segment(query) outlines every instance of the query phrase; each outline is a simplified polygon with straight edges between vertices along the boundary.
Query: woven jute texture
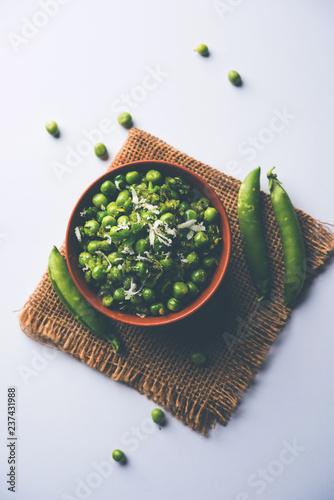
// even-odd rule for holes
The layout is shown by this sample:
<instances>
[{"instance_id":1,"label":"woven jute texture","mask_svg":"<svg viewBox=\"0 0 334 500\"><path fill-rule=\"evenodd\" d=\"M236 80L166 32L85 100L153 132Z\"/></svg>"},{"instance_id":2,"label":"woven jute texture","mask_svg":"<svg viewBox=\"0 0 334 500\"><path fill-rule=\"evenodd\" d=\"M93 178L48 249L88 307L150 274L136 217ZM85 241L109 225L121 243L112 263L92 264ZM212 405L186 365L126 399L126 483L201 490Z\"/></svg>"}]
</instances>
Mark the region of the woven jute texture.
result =
<instances>
[{"instance_id":1,"label":"woven jute texture","mask_svg":"<svg viewBox=\"0 0 334 500\"><path fill-rule=\"evenodd\" d=\"M220 197L225 207L230 221L232 236L232 254L227 274L220 289L209 303L195 315L164 330L141 328L114 323L110 326L119 334L125 347L122 353L116 355L107 343L96 338L70 315L58 299L53 290L47 272L21 311L19 319L22 330L33 339L64 351L115 380L122 382L145 394L193 429L205 434L211 426L217 423L225 425L238 404L241 396L255 376L272 344L287 320L291 310L283 305L284 285L284 269L282 248L277 225L268 194L261 193L262 211L273 284L270 299L259 303L246 263L237 220L237 198L240 182L178 151L162 141L134 127L110 168L136 160L165 160L182 165L202 176L212 187ZM324 226L302 211L297 210L306 244L308 282L316 274L334 248L334 236ZM207 353L207 365L200 367L193 365L188 354L197 350Z\"/></svg>"}]
</instances>

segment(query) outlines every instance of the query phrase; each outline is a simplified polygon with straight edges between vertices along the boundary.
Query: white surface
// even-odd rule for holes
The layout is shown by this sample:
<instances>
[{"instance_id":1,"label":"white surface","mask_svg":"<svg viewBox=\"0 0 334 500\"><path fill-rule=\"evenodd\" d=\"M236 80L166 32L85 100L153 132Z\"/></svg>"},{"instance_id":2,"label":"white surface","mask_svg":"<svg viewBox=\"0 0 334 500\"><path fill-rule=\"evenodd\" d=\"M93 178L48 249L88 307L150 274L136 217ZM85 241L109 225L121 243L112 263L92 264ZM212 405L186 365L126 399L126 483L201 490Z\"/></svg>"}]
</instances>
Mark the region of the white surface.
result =
<instances>
[{"instance_id":1,"label":"white surface","mask_svg":"<svg viewBox=\"0 0 334 500\"><path fill-rule=\"evenodd\" d=\"M20 331L16 314L38 282L53 244L61 245L71 208L85 187L105 170L107 165L90 153L59 182L53 169L54 161L65 163L66 147L76 148L84 138L83 130L96 129L104 117L114 121L114 129L102 137L113 158L128 135L115 121L117 114L110 106L124 94L138 93L148 69L158 67L167 75L131 110L135 124L196 158L241 179L259 163L265 173L274 163L296 206L324 221L333 222L333 84L334 4L329 0L311 1L224 0L226 14L219 17L212 0L126 1L69 1L15 53L7 35L11 32L20 36L24 17L31 21L41 8L37 0L0 2L0 22L2 74L1 85L1 246L1 299L0 498L23 500L108 499L210 499L329 500L333 498L334 344L332 306L334 269L332 264L314 282L273 347L262 370L226 428L219 427L205 439L170 417L166 428L160 431L148 424L153 402L73 359L34 343ZM7 492L6 405L7 386L18 387L17 493ZM122 447L130 459L126 468L113 463L113 473L106 467L105 478L95 474L94 462L107 461L113 448ZM259 136L270 142L250 160L244 149L249 136ZM292 116L278 133L263 132L278 111L285 110ZM238 69L244 80L243 88L234 88L225 77L229 69ZM44 123L55 118L62 131L58 141L45 133ZM199 43L208 43L212 56L204 59L192 50ZM294 441L304 448L294 456L283 450ZM99 487L75 491L80 481L96 486L94 479ZM260 468L269 470L269 479L259 483ZM138 426L145 430L133 438ZM152 86L155 82L147 77L146 84Z\"/></svg>"}]
</instances>

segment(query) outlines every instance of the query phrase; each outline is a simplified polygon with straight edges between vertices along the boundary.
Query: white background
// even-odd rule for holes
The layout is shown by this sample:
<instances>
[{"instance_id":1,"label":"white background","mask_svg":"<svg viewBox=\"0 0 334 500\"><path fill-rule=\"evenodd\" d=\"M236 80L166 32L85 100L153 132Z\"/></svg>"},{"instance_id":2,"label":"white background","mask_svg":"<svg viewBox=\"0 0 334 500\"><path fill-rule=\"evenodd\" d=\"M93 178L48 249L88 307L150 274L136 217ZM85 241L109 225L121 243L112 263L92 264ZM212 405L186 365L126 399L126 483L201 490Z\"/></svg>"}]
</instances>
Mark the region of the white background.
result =
<instances>
[{"instance_id":1,"label":"white background","mask_svg":"<svg viewBox=\"0 0 334 500\"><path fill-rule=\"evenodd\" d=\"M148 423L153 404L141 395L60 352L56 353L30 340L19 329L16 310L21 308L44 272L51 247L62 243L70 211L86 186L105 171L108 164L96 158L92 151L77 161L78 165L60 177L55 175L54 162L66 164L67 147L78 149L86 131L96 130L104 117L113 120L113 129L102 136L112 160L128 135L116 122L115 101L132 94L131 112L136 126L155 135L192 156L224 172L242 178L257 165L263 166L263 189L268 190L264 173L274 164L295 205L322 221L333 222L333 88L334 4L329 0L227 0L221 2L220 16L212 0L127 0L71 0L45 17L37 0L2 1L0 6L1 100L1 160L0 233L1 283L0 498L24 500L107 499L184 499L243 500L263 498L270 500L331 500L334 492L333 463L334 378L333 289L334 265L330 265L313 283L270 352L264 366L226 428L218 427L205 439L171 417L162 431ZM7 386L17 386L18 395L17 493L7 492L6 404ZM104 466L104 479L96 470L96 464L110 463L110 451L120 446L129 456L128 466ZM158 67L164 74L156 85L150 78L151 91L138 90L149 70ZM285 111L289 116L280 131L268 132L274 114ZM54 140L43 127L49 118L58 121L62 137ZM242 88L233 87L226 78L229 69L237 69L245 80ZM207 43L212 54L207 59L192 51L198 43ZM245 152L251 136L260 138L258 150ZM46 25L30 32L24 19ZM294 455L285 450L286 445L298 445Z\"/></svg>"}]
</instances>

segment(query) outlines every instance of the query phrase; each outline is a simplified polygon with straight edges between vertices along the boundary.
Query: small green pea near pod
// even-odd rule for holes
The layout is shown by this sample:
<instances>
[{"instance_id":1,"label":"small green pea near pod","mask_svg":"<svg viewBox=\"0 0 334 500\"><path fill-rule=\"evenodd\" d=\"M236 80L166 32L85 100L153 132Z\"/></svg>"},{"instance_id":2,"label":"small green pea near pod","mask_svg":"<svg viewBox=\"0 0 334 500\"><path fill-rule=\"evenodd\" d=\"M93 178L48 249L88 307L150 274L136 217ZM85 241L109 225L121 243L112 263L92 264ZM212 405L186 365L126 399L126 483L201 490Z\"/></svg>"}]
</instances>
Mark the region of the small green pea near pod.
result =
<instances>
[{"instance_id":1,"label":"small green pea near pod","mask_svg":"<svg viewBox=\"0 0 334 500\"><path fill-rule=\"evenodd\" d=\"M48 133L53 136L56 137L59 135L59 129L57 124L55 121L51 120L46 123L45 127Z\"/></svg>"},{"instance_id":2,"label":"small green pea near pod","mask_svg":"<svg viewBox=\"0 0 334 500\"><path fill-rule=\"evenodd\" d=\"M122 112L118 117L118 123L122 126L126 128L129 128L132 124L132 118L131 114L127 112Z\"/></svg>"},{"instance_id":3,"label":"small green pea near pod","mask_svg":"<svg viewBox=\"0 0 334 500\"><path fill-rule=\"evenodd\" d=\"M207 57L209 54L209 50L206 44L200 44L193 50L197 52L202 56Z\"/></svg>"}]
</instances>

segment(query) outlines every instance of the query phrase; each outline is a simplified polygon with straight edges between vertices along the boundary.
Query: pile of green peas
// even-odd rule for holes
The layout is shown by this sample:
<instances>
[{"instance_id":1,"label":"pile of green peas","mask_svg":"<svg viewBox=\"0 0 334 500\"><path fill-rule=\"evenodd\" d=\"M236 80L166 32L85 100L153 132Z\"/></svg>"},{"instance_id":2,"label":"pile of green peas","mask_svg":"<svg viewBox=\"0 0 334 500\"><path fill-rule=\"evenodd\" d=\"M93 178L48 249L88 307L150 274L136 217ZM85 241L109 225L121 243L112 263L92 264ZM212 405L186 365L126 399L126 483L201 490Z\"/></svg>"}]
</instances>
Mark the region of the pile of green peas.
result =
<instances>
[{"instance_id":1,"label":"pile of green peas","mask_svg":"<svg viewBox=\"0 0 334 500\"><path fill-rule=\"evenodd\" d=\"M101 184L100 189L92 198L92 204L81 212L82 224L75 229L81 250L78 259L78 263L84 274L86 280L101 299L104 306L140 316L162 316L169 313L179 311L194 301L208 285L219 262L221 251L222 237L218 211L197 190L180 177L163 176L159 170L149 170L144 172L132 171L112 176Z\"/></svg>"}]
</instances>

